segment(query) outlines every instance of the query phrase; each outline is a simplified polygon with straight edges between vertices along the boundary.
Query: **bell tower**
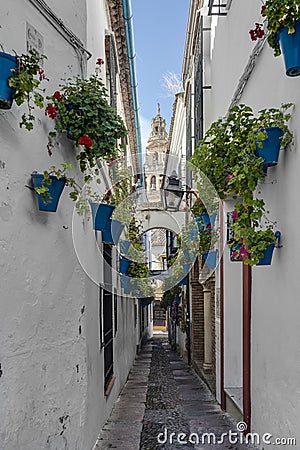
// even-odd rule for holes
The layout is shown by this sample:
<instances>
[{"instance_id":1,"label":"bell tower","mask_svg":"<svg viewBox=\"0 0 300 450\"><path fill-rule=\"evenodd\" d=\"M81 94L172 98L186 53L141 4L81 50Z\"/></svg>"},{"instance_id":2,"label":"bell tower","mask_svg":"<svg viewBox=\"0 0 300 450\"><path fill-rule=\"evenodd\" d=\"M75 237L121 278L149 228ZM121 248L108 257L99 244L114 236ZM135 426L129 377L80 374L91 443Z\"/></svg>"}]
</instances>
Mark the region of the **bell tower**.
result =
<instances>
[{"instance_id":1,"label":"bell tower","mask_svg":"<svg viewBox=\"0 0 300 450\"><path fill-rule=\"evenodd\" d=\"M163 173L166 151L167 153L168 141L168 134L166 130L166 122L160 113L160 104L158 103L156 116L151 120L151 130L146 149L146 162L144 167L146 180L146 188L149 194L151 193L151 199L157 196L158 201L160 197L159 191L160 187L160 182L159 175ZM156 196L154 191L158 191Z\"/></svg>"}]
</instances>

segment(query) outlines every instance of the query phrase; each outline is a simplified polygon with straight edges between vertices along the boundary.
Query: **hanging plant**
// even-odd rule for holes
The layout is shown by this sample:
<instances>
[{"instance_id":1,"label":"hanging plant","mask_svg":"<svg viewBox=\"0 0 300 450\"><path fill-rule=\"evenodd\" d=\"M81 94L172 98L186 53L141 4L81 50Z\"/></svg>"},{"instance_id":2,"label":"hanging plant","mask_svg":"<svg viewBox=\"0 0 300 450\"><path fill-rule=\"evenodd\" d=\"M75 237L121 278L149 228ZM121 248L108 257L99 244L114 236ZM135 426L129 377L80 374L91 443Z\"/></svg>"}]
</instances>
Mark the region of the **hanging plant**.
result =
<instances>
[{"instance_id":1,"label":"hanging plant","mask_svg":"<svg viewBox=\"0 0 300 450\"><path fill-rule=\"evenodd\" d=\"M266 27L268 31L268 36L267 40L269 45L274 51L274 56L278 56L282 53L283 55L287 76L294 77L300 75L300 5L298 0L267 0L265 4L262 6L261 13L262 17L266 19ZM249 32L252 40L256 40L264 36L263 23L256 23L256 27Z\"/></svg>"},{"instance_id":2,"label":"hanging plant","mask_svg":"<svg viewBox=\"0 0 300 450\"><path fill-rule=\"evenodd\" d=\"M263 169L263 158L257 156L256 150L267 137L266 127L276 125L282 127L283 135L281 141L281 146L285 146L291 142L292 134L288 128L287 123L291 116L286 111L293 104L283 104L280 109L273 108L269 110L265 109L259 112L259 117L255 117L251 108L245 105L235 106L226 117L213 123L195 151L191 161L193 165L200 169L209 179L223 200L229 195L240 199L235 206L232 229L234 236L231 245L243 245L243 259L246 264L252 265L257 263L263 252L274 240L274 223L267 220L264 200L256 197L255 193L258 183L264 180L265 175ZM261 223L264 218L266 223Z\"/></svg>"},{"instance_id":3,"label":"hanging plant","mask_svg":"<svg viewBox=\"0 0 300 450\"><path fill-rule=\"evenodd\" d=\"M100 66L104 63L100 57L97 61L98 67L95 74L86 79L78 78L70 79L57 91L51 96L46 98L50 101L46 108L46 113L51 119L55 119L54 131L49 133L48 151L51 155L53 147L57 144L53 141L58 133L65 133L74 141L76 146L81 146L81 150L77 158L80 164L80 168L82 172L86 171L88 167L95 167L97 158L102 158L107 161L118 156L122 145L118 145L117 140L126 137L127 131L121 118L109 104L108 99L107 90L100 78Z\"/></svg>"},{"instance_id":4,"label":"hanging plant","mask_svg":"<svg viewBox=\"0 0 300 450\"><path fill-rule=\"evenodd\" d=\"M295 21L300 18L300 9L299 0L267 0L261 9L261 15L267 22L267 29L269 33L268 38L268 43L274 52L274 56L278 56L281 54L281 50L278 38L278 32L284 27L288 28L288 33L291 34L295 33ZM250 37L254 41L264 36L263 23L257 23L254 29L249 31Z\"/></svg>"},{"instance_id":5,"label":"hanging plant","mask_svg":"<svg viewBox=\"0 0 300 450\"><path fill-rule=\"evenodd\" d=\"M32 49L27 54L15 55L16 61L16 67L10 70L12 74L8 79L8 86L13 89L12 98L16 103L19 106L26 102L28 109L28 113L24 113L21 118L20 127L24 127L29 131L33 129L35 117L33 111L36 107L42 109L44 106L44 89L40 88L41 81L48 80L45 76L44 71L41 66L43 61L46 57L45 55L40 55L36 50Z\"/></svg>"}]
</instances>

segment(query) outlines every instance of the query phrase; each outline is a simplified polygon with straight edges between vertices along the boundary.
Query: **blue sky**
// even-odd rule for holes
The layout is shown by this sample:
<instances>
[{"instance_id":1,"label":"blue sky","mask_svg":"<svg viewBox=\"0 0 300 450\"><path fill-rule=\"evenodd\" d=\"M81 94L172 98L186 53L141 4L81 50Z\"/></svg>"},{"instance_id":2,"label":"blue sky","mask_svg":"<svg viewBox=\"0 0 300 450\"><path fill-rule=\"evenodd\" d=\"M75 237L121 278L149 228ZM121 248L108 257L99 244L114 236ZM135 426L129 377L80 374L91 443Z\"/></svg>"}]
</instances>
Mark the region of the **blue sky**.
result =
<instances>
[{"instance_id":1,"label":"blue sky","mask_svg":"<svg viewBox=\"0 0 300 450\"><path fill-rule=\"evenodd\" d=\"M181 76L182 62L189 5L189 0L131 0L132 5L136 58L136 65L138 84L138 91L143 145L147 140L150 129L150 121L156 114L158 101L161 106L161 115L166 119L168 128L172 113L173 96L168 96L168 92L163 86L163 76L169 72L173 72Z\"/></svg>"}]
</instances>

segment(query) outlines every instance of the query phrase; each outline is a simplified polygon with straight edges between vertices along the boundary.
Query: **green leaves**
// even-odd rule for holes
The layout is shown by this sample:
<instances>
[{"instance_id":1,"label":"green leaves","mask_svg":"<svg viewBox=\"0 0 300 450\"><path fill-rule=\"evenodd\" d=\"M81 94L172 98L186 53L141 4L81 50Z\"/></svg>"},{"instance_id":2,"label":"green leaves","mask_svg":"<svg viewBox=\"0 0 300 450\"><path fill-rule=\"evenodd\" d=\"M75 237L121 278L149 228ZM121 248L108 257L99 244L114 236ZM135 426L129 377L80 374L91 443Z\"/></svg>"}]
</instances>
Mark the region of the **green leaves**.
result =
<instances>
[{"instance_id":1,"label":"green leaves","mask_svg":"<svg viewBox=\"0 0 300 450\"><path fill-rule=\"evenodd\" d=\"M108 101L107 91L100 78L96 75L92 75L87 79L76 78L72 80L70 78L66 84L62 86L60 92L57 91L53 96L47 98L50 102L47 107L55 107L58 113L55 119L55 128L56 132L67 133L69 137L73 139L78 146L82 136L87 136L92 140L92 145L88 147L84 145L81 147L81 151L77 158L80 162L80 168L82 172L86 171L88 167L95 167L97 158L102 158L108 160L112 157L116 158L120 150L117 141L126 136L127 132L124 124L121 118L109 104ZM49 133L50 140L54 135Z\"/></svg>"},{"instance_id":2,"label":"green leaves","mask_svg":"<svg viewBox=\"0 0 300 450\"><path fill-rule=\"evenodd\" d=\"M17 105L19 106L26 102L28 107L28 113L23 113L20 127L24 127L29 131L33 129L34 120L34 116L32 113L35 107L42 108L44 107L44 98L42 92L44 91L39 92L41 82L46 79L43 71L40 66L41 62L47 57L44 55L39 55L36 50L32 49L27 54L17 55L17 67L12 76L8 80L8 85L14 90L13 98Z\"/></svg>"},{"instance_id":3,"label":"green leaves","mask_svg":"<svg viewBox=\"0 0 300 450\"><path fill-rule=\"evenodd\" d=\"M281 147L285 148L292 140L293 136L287 124L292 115L286 111L294 105L293 103L281 104L281 109L273 108L260 110L258 116L254 116L252 109L246 105L238 105L231 109L227 116L213 123L196 149L190 162L207 176L217 191L221 199L231 195L242 200L235 205L236 216L232 226L234 237L232 245L248 244L250 247L246 253L250 255L245 262L252 264L258 261L255 243L259 242L260 255L262 250L266 249L270 242L274 241L273 226L266 217L265 204L263 199L256 198L255 193L258 183L264 179L264 175L262 163L263 159L255 155L256 146L262 148L264 140L268 137L266 128L275 126L281 128L284 134L281 140ZM263 224L262 220L268 224Z\"/></svg>"},{"instance_id":4,"label":"green leaves","mask_svg":"<svg viewBox=\"0 0 300 450\"><path fill-rule=\"evenodd\" d=\"M267 18L267 28L269 32L268 43L274 51L274 56L279 56L281 52L280 46L277 38L277 34L281 27L284 26L288 28L290 33L294 33L295 30L294 27L295 20L300 19L300 9L299 0L267 0L265 4L265 8L263 13L263 17Z\"/></svg>"}]
</instances>

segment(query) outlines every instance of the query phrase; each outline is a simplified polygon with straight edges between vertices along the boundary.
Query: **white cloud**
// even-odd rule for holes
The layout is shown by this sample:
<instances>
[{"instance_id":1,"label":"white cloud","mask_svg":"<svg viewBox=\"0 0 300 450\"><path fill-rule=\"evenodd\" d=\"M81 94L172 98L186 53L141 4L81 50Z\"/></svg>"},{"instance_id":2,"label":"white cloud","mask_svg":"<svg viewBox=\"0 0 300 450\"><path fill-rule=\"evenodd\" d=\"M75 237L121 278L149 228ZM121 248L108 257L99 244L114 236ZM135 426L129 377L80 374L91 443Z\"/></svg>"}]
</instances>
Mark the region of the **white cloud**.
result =
<instances>
[{"instance_id":1,"label":"white cloud","mask_svg":"<svg viewBox=\"0 0 300 450\"><path fill-rule=\"evenodd\" d=\"M162 78L161 83L162 88L166 91L167 97L172 97L178 93L182 91L182 83L179 75L173 72L169 71L169 72L165 73Z\"/></svg>"}]
</instances>

